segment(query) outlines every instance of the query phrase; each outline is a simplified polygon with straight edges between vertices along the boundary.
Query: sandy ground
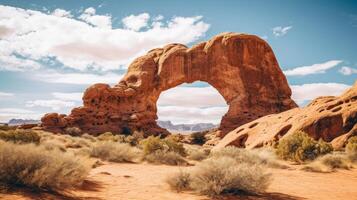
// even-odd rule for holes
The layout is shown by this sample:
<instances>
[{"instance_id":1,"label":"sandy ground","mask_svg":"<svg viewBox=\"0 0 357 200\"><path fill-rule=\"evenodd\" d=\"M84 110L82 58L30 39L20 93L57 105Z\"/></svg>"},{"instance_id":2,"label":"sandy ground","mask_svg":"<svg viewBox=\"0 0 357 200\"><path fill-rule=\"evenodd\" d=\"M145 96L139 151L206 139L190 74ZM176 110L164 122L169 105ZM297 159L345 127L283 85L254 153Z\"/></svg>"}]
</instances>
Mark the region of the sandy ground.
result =
<instances>
[{"instance_id":1,"label":"sandy ground","mask_svg":"<svg viewBox=\"0 0 357 200\"><path fill-rule=\"evenodd\" d=\"M191 192L178 193L171 191L165 181L168 174L186 168L162 165L138 164L107 164L92 170L91 175L82 188L77 190L66 196L61 195L37 194L34 192L13 192L12 194L0 195L0 199L9 200L49 199L69 199L74 200L78 199L95 200L129 200L134 199L147 200L151 199L160 200L168 200L172 199L187 200L196 200L211 199L205 196L200 196ZM266 199L289 200L302 199L325 200L357 200L357 169L347 170L341 170L331 173L321 173L305 172L298 170L276 169L271 169L274 179L266 194L258 196L249 196L245 195L238 197L223 197L218 199L231 200L235 199L240 200Z\"/></svg>"}]
</instances>

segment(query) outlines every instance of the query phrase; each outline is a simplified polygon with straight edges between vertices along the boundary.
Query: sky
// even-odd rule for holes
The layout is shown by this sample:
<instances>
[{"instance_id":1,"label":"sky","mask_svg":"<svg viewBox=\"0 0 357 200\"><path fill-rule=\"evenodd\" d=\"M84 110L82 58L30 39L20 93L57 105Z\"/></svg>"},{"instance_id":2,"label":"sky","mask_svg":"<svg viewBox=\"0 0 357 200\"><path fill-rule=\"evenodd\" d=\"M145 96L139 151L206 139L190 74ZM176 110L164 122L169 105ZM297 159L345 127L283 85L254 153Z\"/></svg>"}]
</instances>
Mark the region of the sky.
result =
<instances>
[{"instance_id":1,"label":"sky","mask_svg":"<svg viewBox=\"0 0 357 200\"><path fill-rule=\"evenodd\" d=\"M58 1L0 0L0 122L5 122L12 118L40 119L44 113L55 112L68 114L73 107L80 106L83 91L92 84L100 82L113 85L120 80L132 60L153 48L161 47L168 43L182 43L188 46L207 40L222 32L233 32L253 34L265 39L272 48L293 92L292 98L302 107L317 96L328 95L339 95L357 80L357 1L282 1L264 1L260 0L244 1L161 1L133 0L129 1L65 0ZM195 82L170 89L161 94L158 103L158 115L160 120L170 120L174 123L196 123L201 122L218 123L227 110L227 105L216 89L203 82Z\"/></svg>"}]
</instances>

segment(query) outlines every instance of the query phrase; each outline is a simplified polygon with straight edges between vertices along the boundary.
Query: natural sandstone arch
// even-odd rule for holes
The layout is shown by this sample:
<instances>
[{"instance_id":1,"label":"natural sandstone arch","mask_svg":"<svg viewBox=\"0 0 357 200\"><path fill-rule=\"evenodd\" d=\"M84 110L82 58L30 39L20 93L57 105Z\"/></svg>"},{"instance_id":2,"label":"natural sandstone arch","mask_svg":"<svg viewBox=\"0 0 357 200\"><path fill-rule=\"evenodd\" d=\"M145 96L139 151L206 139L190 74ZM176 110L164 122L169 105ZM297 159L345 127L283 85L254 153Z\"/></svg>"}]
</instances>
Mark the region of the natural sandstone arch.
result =
<instances>
[{"instance_id":1,"label":"natural sandstone arch","mask_svg":"<svg viewBox=\"0 0 357 200\"><path fill-rule=\"evenodd\" d=\"M270 46L263 40L253 35L226 33L217 36L206 42L200 43L190 48L180 44L170 44L164 47L151 50L147 54L136 59L131 63L126 74L118 84L112 87L106 84L96 84L86 89L83 98L83 106L73 109L69 116L59 115L55 113L47 114L42 118L42 126L47 130L60 131L67 127L77 126L85 132L96 134L106 131L119 132L128 128L132 130L140 129L149 134L167 134L167 131L159 127L156 123L157 115L156 103L161 92L177 86L183 83L191 83L195 81L205 81L218 90L229 106L228 111L223 117L219 128L223 134L243 124L265 115L284 111L296 107L295 102L290 98L291 92L286 79L281 70Z\"/></svg>"}]
</instances>

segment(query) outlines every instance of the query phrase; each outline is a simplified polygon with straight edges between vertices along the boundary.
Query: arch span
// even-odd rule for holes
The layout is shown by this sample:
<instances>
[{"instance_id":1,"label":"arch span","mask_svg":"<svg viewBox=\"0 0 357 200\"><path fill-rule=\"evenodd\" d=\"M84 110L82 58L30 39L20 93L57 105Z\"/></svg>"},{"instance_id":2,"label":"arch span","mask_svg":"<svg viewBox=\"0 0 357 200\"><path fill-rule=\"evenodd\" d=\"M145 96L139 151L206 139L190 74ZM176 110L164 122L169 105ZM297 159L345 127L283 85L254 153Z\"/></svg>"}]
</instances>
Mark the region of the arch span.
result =
<instances>
[{"instance_id":1,"label":"arch span","mask_svg":"<svg viewBox=\"0 0 357 200\"><path fill-rule=\"evenodd\" d=\"M177 86L183 83L191 83L195 81L205 81L218 90L229 106L228 112L223 116L219 129L223 135L238 126L265 115L284 111L296 107L295 103L291 98L291 92L286 79L279 66L272 50L265 41L253 35L230 33L223 33L206 42L200 43L190 48L180 44L169 44L164 47L151 50L147 54L136 59L131 63L126 74L118 84L112 87L106 84L96 84L86 89L83 98L83 106L73 109L70 115L59 115L55 113L46 114L42 119L42 126L46 129L61 131L66 127L76 126L87 132L94 134L101 133L105 131L121 132L124 128L134 130L139 129L149 134L167 134L168 132L156 125L157 113L157 108L156 104L161 92Z\"/></svg>"}]
</instances>

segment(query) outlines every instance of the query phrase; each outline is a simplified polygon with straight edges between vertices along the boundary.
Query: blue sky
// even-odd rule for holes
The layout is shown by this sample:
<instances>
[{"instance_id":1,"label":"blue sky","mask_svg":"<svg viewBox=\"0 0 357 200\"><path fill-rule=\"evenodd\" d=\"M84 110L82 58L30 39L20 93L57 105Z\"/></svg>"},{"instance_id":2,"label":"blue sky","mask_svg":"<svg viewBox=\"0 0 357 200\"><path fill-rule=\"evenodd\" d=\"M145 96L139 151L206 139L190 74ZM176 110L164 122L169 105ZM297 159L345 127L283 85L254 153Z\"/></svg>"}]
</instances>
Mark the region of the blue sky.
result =
<instances>
[{"instance_id":1,"label":"blue sky","mask_svg":"<svg viewBox=\"0 0 357 200\"><path fill-rule=\"evenodd\" d=\"M357 1L196 1L192 2L178 1L103 1L87 0L65 1L0 1L0 121L6 121L11 118L38 118L46 112L55 112L68 113L72 107L80 105L81 92L92 83L105 82L111 84L118 82L132 59L143 54L148 50L172 42L180 42L189 46L197 42L204 41L221 32L240 32L258 35L267 41L273 49L280 65L287 77L293 92L293 98L301 105L320 95L337 95L354 83L357 77ZM192 123L201 121L217 123L226 110L226 105L216 90L204 83L195 83L163 92L158 102L160 119L173 121L177 123ZM187 91L194 95L187 98Z\"/></svg>"}]
</instances>

